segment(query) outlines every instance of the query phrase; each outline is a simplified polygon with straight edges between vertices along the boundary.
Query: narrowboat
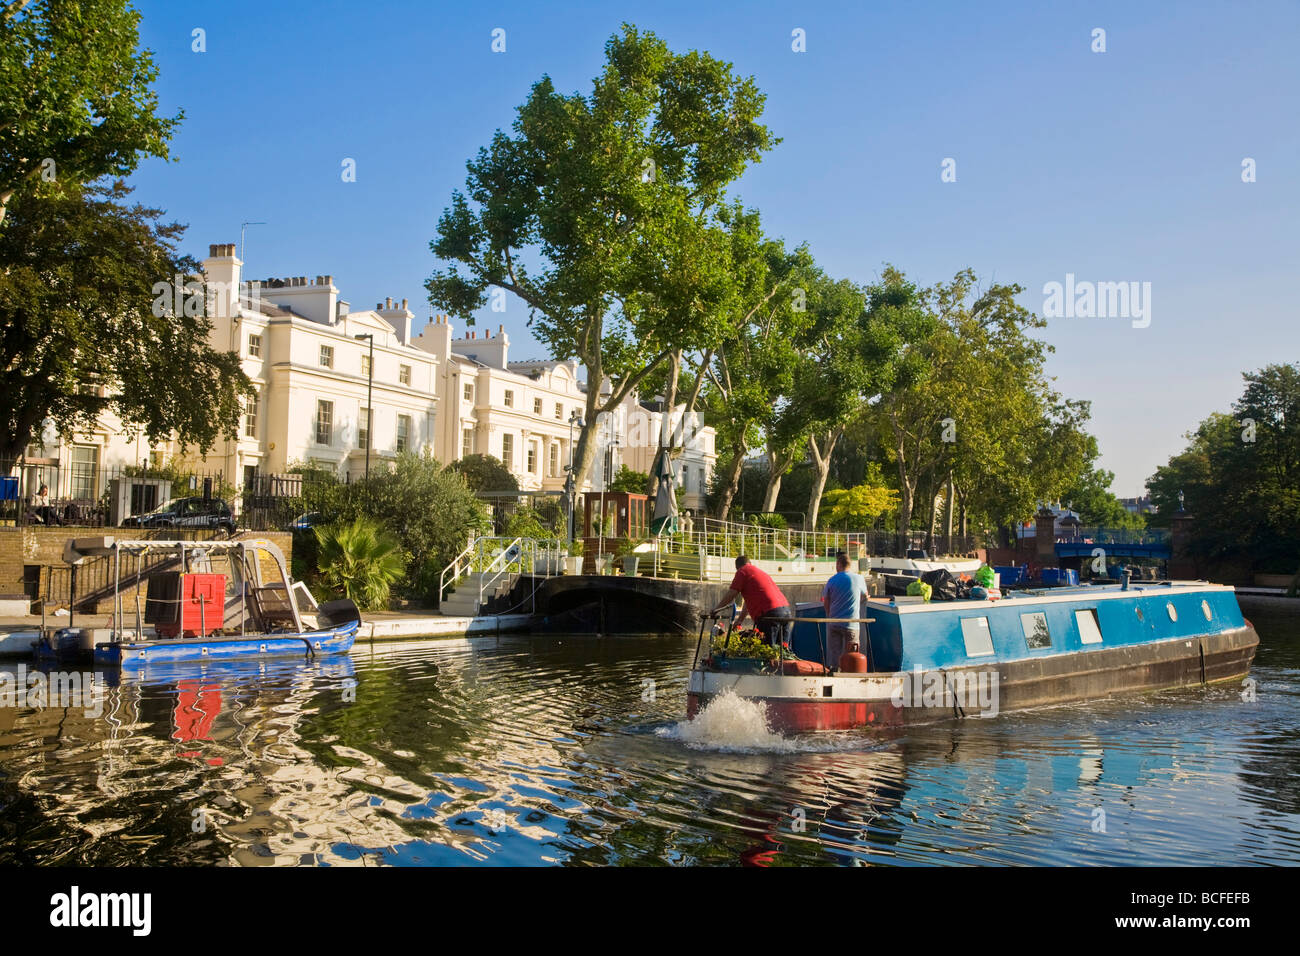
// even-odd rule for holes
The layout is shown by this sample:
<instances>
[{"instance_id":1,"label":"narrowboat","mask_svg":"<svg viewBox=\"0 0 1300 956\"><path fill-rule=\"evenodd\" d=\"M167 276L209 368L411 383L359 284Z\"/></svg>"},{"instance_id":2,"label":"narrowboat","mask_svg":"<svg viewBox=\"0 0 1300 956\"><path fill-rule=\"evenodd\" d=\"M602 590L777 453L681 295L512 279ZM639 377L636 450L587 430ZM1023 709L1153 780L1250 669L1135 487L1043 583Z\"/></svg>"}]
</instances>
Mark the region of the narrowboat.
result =
<instances>
[{"instance_id":1,"label":"narrowboat","mask_svg":"<svg viewBox=\"0 0 1300 956\"><path fill-rule=\"evenodd\" d=\"M157 540L117 540L112 535L69 539L62 555L75 576L94 563L110 577L106 600L113 602L110 627L74 627L71 617L66 628L42 629L35 647L38 660L92 660L96 664L130 670L153 664L282 656L314 657L345 653L351 648L362 619L354 602L346 599L317 604L303 583L290 581L282 551L271 541L261 538L205 541Z\"/></svg>"},{"instance_id":2,"label":"narrowboat","mask_svg":"<svg viewBox=\"0 0 1300 956\"><path fill-rule=\"evenodd\" d=\"M728 693L764 702L771 728L784 733L844 730L975 716L995 716L998 712L1147 691L1245 679L1259 641L1253 626L1242 616L1233 588L1204 582L1162 582L1147 584L1059 588L929 603L920 598L867 599L858 623L860 651L831 662L824 661L825 625L821 605L799 605L791 645L775 660L729 658L721 638L697 653L688 684L688 717L692 717L718 695Z\"/></svg>"}]
</instances>

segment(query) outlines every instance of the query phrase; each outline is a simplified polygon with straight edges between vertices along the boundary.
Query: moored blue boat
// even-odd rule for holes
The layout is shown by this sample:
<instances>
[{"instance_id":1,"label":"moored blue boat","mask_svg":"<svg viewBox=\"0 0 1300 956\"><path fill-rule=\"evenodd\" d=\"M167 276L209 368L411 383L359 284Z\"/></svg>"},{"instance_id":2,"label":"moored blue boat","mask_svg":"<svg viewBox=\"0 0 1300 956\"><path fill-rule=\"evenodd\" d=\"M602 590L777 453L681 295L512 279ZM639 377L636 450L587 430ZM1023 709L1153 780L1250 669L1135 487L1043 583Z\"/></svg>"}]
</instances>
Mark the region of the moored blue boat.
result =
<instances>
[{"instance_id":1,"label":"moored blue boat","mask_svg":"<svg viewBox=\"0 0 1300 956\"><path fill-rule=\"evenodd\" d=\"M765 701L772 725L785 731L830 730L979 714L1142 691L1240 679L1247 675L1259 638L1242 615L1232 588L1201 582L1167 582L1126 588L1119 585L1011 592L997 600L960 600L930 603L900 599L864 602L861 644L869 665L865 673L843 673L836 662L823 660L824 623L797 623L791 649L801 661L781 661L760 673L738 674L710 655L692 669L687 708L692 715L715 695L726 692ZM820 617L821 605L800 605L799 617Z\"/></svg>"},{"instance_id":2,"label":"moored blue boat","mask_svg":"<svg viewBox=\"0 0 1300 956\"><path fill-rule=\"evenodd\" d=\"M108 559L113 571L111 627L67 627L42 634L35 647L38 660L92 660L95 664L129 670L154 664L287 656L315 657L346 653L354 642L361 621L357 606L347 598L318 605L304 586L289 580L282 552L269 540L184 541L162 540L119 541L105 536L70 539L63 557L75 570L88 559Z\"/></svg>"}]
</instances>

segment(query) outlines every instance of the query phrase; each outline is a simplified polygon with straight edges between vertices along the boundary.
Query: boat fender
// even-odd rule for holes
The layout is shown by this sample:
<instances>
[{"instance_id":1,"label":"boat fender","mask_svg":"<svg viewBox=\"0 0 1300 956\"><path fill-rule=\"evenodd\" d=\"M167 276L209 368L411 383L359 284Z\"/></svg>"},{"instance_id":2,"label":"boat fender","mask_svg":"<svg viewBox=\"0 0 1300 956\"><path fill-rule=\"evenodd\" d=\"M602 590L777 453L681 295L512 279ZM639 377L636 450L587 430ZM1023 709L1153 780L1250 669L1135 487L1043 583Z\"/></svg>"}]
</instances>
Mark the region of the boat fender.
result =
<instances>
[{"instance_id":1,"label":"boat fender","mask_svg":"<svg viewBox=\"0 0 1300 956\"><path fill-rule=\"evenodd\" d=\"M839 661L838 670L842 673L868 673L868 662L866 656L859 651L859 646L857 642L849 643L848 648Z\"/></svg>"}]
</instances>

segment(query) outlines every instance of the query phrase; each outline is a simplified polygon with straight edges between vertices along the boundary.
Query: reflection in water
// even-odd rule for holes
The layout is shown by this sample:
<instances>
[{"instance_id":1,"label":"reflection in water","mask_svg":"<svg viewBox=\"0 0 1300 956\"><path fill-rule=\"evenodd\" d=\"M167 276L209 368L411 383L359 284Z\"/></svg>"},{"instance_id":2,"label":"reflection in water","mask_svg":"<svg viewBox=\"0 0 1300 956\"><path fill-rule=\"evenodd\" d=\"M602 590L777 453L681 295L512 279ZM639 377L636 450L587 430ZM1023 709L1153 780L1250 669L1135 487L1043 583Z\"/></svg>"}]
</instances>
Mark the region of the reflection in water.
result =
<instances>
[{"instance_id":1,"label":"reflection in water","mask_svg":"<svg viewBox=\"0 0 1300 956\"><path fill-rule=\"evenodd\" d=\"M903 729L787 739L769 733L740 700L690 726L682 721L691 645L678 639L510 638L396 645L329 660L175 665L111 683L97 719L78 707L0 708L0 863L299 865L704 863L757 866L902 863L1297 863L1300 859L1300 788L1296 783L1300 678L1293 624L1268 628L1257 621L1265 640L1255 670L1259 700L1248 704L1234 686L1135 697Z\"/></svg>"}]
</instances>

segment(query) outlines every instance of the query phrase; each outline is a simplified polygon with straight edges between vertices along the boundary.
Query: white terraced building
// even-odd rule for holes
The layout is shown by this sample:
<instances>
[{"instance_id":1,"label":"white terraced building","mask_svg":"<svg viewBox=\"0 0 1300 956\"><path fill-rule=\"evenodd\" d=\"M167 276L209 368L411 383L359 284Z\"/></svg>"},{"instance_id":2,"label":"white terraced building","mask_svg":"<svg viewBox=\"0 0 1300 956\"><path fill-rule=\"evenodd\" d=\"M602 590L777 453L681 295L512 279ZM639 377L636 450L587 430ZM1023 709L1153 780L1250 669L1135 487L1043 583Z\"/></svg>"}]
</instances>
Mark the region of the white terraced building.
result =
<instances>
[{"instance_id":1,"label":"white terraced building","mask_svg":"<svg viewBox=\"0 0 1300 956\"><path fill-rule=\"evenodd\" d=\"M237 352L259 396L247 406L236 441L220 441L196 467L243 489L256 475L284 474L294 464L313 464L348 479L362 475L369 444L372 470L404 450L428 451L445 463L478 452L503 460L524 490L561 492L576 432L569 420L584 413L586 390L577 362L509 361L509 337L502 325L494 335L473 330L458 338L448 317L438 315L416 336L407 300L386 299L373 309L353 311L329 275L244 281L234 244L212 245L202 267L210 289L239 289L239 295L210 296L213 347ZM102 472L115 467L170 460L180 452L174 443L128 439L117 422L106 416L98 429L64 443L51 433L29 454L43 464L27 470L22 493L32 494L45 474L72 475L79 497L96 498L105 491ZM658 442L660 413L642 406L633 394L604 420L594 469L584 490L600 490L622 463L648 472ZM687 489L686 507L699 510L716 461L713 430L696 424L682 458L679 480Z\"/></svg>"}]
</instances>

